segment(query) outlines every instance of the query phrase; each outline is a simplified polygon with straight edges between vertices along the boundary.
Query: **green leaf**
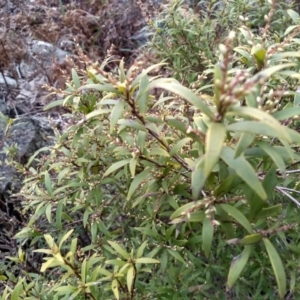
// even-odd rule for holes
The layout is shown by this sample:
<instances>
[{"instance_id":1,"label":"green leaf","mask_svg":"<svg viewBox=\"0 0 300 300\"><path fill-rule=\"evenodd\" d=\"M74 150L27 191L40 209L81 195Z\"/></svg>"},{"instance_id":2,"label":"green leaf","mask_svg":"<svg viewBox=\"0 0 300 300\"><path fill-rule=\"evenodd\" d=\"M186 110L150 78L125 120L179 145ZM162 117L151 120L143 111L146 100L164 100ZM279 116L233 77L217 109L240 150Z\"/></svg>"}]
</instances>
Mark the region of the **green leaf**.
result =
<instances>
[{"instance_id":1,"label":"green leaf","mask_svg":"<svg viewBox=\"0 0 300 300\"><path fill-rule=\"evenodd\" d=\"M262 236L263 237L261 233L256 233L254 234L248 235L243 238L239 240L239 244L242 245L250 245L258 243L262 240Z\"/></svg>"},{"instance_id":2,"label":"green leaf","mask_svg":"<svg viewBox=\"0 0 300 300\"><path fill-rule=\"evenodd\" d=\"M138 104L138 108L140 113L143 114L146 112L147 107L147 103L149 95L149 80L147 74L145 74L141 79L140 85L138 93L136 97L136 101Z\"/></svg>"},{"instance_id":3,"label":"green leaf","mask_svg":"<svg viewBox=\"0 0 300 300\"><path fill-rule=\"evenodd\" d=\"M264 63L266 55L266 49L265 49L259 44L254 46L253 46L251 51L251 55L253 55L256 61L257 65L259 69L260 70L264 65Z\"/></svg>"},{"instance_id":4,"label":"green leaf","mask_svg":"<svg viewBox=\"0 0 300 300\"><path fill-rule=\"evenodd\" d=\"M228 204L220 204L221 207L232 217L240 224L250 233L253 233L253 230L251 225L243 213L242 213L236 208L235 207Z\"/></svg>"},{"instance_id":5,"label":"green leaf","mask_svg":"<svg viewBox=\"0 0 300 300\"><path fill-rule=\"evenodd\" d=\"M46 262L42 264L41 269L41 270L39 271L44 272L49 268L57 265L58 263L57 259L55 258L50 258L50 259L46 261Z\"/></svg>"},{"instance_id":6,"label":"green leaf","mask_svg":"<svg viewBox=\"0 0 300 300\"><path fill-rule=\"evenodd\" d=\"M84 283L86 283L87 267L87 263L86 258L85 258L82 263L81 268L81 279L82 283L86 284Z\"/></svg>"},{"instance_id":7,"label":"green leaf","mask_svg":"<svg viewBox=\"0 0 300 300\"><path fill-rule=\"evenodd\" d=\"M255 219L257 219L264 218L262 219L273 217L279 216L282 211L282 204L278 204L267 208L263 208L255 217Z\"/></svg>"},{"instance_id":8,"label":"green leaf","mask_svg":"<svg viewBox=\"0 0 300 300\"><path fill-rule=\"evenodd\" d=\"M119 64L119 71L118 69L121 83L124 83L126 79L126 76L124 70L124 61L122 58Z\"/></svg>"},{"instance_id":9,"label":"green leaf","mask_svg":"<svg viewBox=\"0 0 300 300\"><path fill-rule=\"evenodd\" d=\"M212 225L210 220L206 217L204 220L202 230L202 248L205 254L206 258L209 258L210 253L212 244L214 231L214 227Z\"/></svg>"},{"instance_id":10,"label":"green leaf","mask_svg":"<svg viewBox=\"0 0 300 300\"><path fill-rule=\"evenodd\" d=\"M242 55L242 57L246 59L246 64L249 68L251 61L252 63L252 58L249 52L246 51L241 48L237 47L233 49L233 50L241 55ZM245 60L241 60L244 62L245 62Z\"/></svg>"},{"instance_id":11,"label":"green leaf","mask_svg":"<svg viewBox=\"0 0 300 300\"><path fill-rule=\"evenodd\" d=\"M281 64L264 69L256 74L251 78L251 81L255 83L263 83L260 81L264 81L271 77L273 74L277 73L281 70L286 68L290 68L295 66L295 63L288 63L284 64ZM244 109L246 108L250 108L248 107L239 107Z\"/></svg>"},{"instance_id":12,"label":"green leaf","mask_svg":"<svg viewBox=\"0 0 300 300\"><path fill-rule=\"evenodd\" d=\"M110 260L106 260L105 263L106 264L110 264L115 266L122 267L126 265L128 266L129 264L122 260L118 259L114 259Z\"/></svg>"},{"instance_id":13,"label":"green leaf","mask_svg":"<svg viewBox=\"0 0 300 300\"><path fill-rule=\"evenodd\" d=\"M62 201L58 203L56 209L56 225L57 229L62 230L62 214L63 206L64 206Z\"/></svg>"},{"instance_id":14,"label":"green leaf","mask_svg":"<svg viewBox=\"0 0 300 300\"><path fill-rule=\"evenodd\" d=\"M139 130L143 131L147 131L145 127L146 126L144 126L136 121L128 119L120 119L117 123L117 124L122 125L126 127L128 127Z\"/></svg>"},{"instance_id":15,"label":"green leaf","mask_svg":"<svg viewBox=\"0 0 300 300\"><path fill-rule=\"evenodd\" d=\"M248 107L258 108L256 107L258 107L258 103L255 96L257 95L255 94L259 94L257 92L253 92L251 93L250 93L246 95L245 94L245 99Z\"/></svg>"},{"instance_id":16,"label":"green leaf","mask_svg":"<svg viewBox=\"0 0 300 300\"><path fill-rule=\"evenodd\" d=\"M65 241L69 238L72 233L73 233L74 229L69 230L65 235L64 235L60 241L59 246L58 245L59 249L61 249L62 246Z\"/></svg>"},{"instance_id":17,"label":"green leaf","mask_svg":"<svg viewBox=\"0 0 300 300\"><path fill-rule=\"evenodd\" d=\"M293 108L300 106L300 89L298 88L296 92L295 91L293 106L295 107Z\"/></svg>"},{"instance_id":18,"label":"green leaf","mask_svg":"<svg viewBox=\"0 0 300 300\"><path fill-rule=\"evenodd\" d=\"M183 86L178 82L174 80L166 79L157 79L150 83L149 87L150 89L155 88L161 88L167 90L176 94L183 98L196 107L210 118L214 118L214 115L211 109L195 94L189 89Z\"/></svg>"},{"instance_id":19,"label":"green leaf","mask_svg":"<svg viewBox=\"0 0 300 300\"><path fill-rule=\"evenodd\" d=\"M246 246L241 254L233 259L230 267L227 282L227 286L230 288L232 288L236 281L239 277L240 275L247 263L253 248L253 246L249 245L247 246Z\"/></svg>"},{"instance_id":20,"label":"green leaf","mask_svg":"<svg viewBox=\"0 0 300 300\"><path fill-rule=\"evenodd\" d=\"M196 170L194 170L192 171L191 180L191 185L193 198L196 200L199 198L201 191L202 190L204 185L207 178L205 175L204 169L204 165L206 153L201 159L197 165Z\"/></svg>"},{"instance_id":21,"label":"green leaf","mask_svg":"<svg viewBox=\"0 0 300 300\"><path fill-rule=\"evenodd\" d=\"M118 282L115 278L114 280L112 280L111 288L113 292L116 299L118 300L120 299L119 297Z\"/></svg>"},{"instance_id":22,"label":"green leaf","mask_svg":"<svg viewBox=\"0 0 300 300\"><path fill-rule=\"evenodd\" d=\"M191 211L194 209L192 208L198 207L202 205L204 206L204 201L200 200L202 201L194 201L186 204L182 206L177 209L176 210L170 217L171 221L172 220L176 218L185 214L186 214L186 212L190 210Z\"/></svg>"},{"instance_id":23,"label":"green leaf","mask_svg":"<svg viewBox=\"0 0 300 300\"><path fill-rule=\"evenodd\" d=\"M265 124L259 121L238 121L240 122L233 123L228 125L227 128L228 131L239 132L247 133L265 136L273 137L283 140L281 139L286 139L287 135L287 131L285 129L285 133L283 136L282 132L277 131L277 129L268 124ZM290 135L288 138L290 139Z\"/></svg>"},{"instance_id":24,"label":"green leaf","mask_svg":"<svg viewBox=\"0 0 300 300\"><path fill-rule=\"evenodd\" d=\"M183 264L187 264L186 263L180 254L176 251L171 249L167 249L168 252L177 260L183 263Z\"/></svg>"},{"instance_id":25,"label":"green leaf","mask_svg":"<svg viewBox=\"0 0 300 300\"><path fill-rule=\"evenodd\" d=\"M233 149L224 146L221 155L222 160L237 173L237 175L247 183L262 199L266 200L267 196L265 191L254 170L250 164L243 156L239 156L238 158L234 159L234 150L231 150Z\"/></svg>"},{"instance_id":26,"label":"green leaf","mask_svg":"<svg viewBox=\"0 0 300 300\"><path fill-rule=\"evenodd\" d=\"M138 258L134 261L137 263L146 264L155 264L160 263L160 261L152 258L146 257L142 257L144 258Z\"/></svg>"},{"instance_id":27,"label":"green leaf","mask_svg":"<svg viewBox=\"0 0 300 300\"><path fill-rule=\"evenodd\" d=\"M51 198L53 197L53 192L52 183L49 173L46 171L45 173L44 180L46 188L48 193Z\"/></svg>"},{"instance_id":28,"label":"green leaf","mask_svg":"<svg viewBox=\"0 0 300 300\"><path fill-rule=\"evenodd\" d=\"M111 112L111 109L97 109L99 110L95 110L85 116L85 119L88 120L103 114L107 114Z\"/></svg>"},{"instance_id":29,"label":"green leaf","mask_svg":"<svg viewBox=\"0 0 300 300\"><path fill-rule=\"evenodd\" d=\"M44 234L44 237L50 249L51 248L56 245L55 244L55 243L52 237L50 237L52 236L48 234Z\"/></svg>"},{"instance_id":30,"label":"green leaf","mask_svg":"<svg viewBox=\"0 0 300 300\"><path fill-rule=\"evenodd\" d=\"M96 222L92 222L91 228L90 232L91 231L92 238L92 242L95 243L96 243L96 241L98 233L98 224Z\"/></svg>"},{"instance_id":31,"label":"green leaf","mask_svg":"<svg viewBox=\"0 0 300 300\"><path fill-rule=\"evenodd\" d=\"M299 14L295 11L291 9L288 9L287 12L289 16L290 16L294 23L299 25Z\"/></svg>"},{"instance_id":32,"label":"green leaf","mask_svg":"<svg viewBox=\"0 0 300 300\"><path fill-rule=\"evenodd\" d=\"M274 162L278 168L282 173L285 173L285 164L280 154L275 150L277 149L267 144L262 142L258 142L257 145L265 151L270 157Z\"/></svg>"},{"instance_id":33,"label":"green leaf","mask_svg":"<svg viewBox=\"0 0 300 300\"><path fill-rule=\"evenodd\" d=\"M112 110L110 117L110 133L112 133L121 116L122 116L125 105L125 102L120 100L114 107Z\"/></svg>"},{"instance_id":34,"label":"green leaf","mask_svg":"<svg viewBox=\"0 0 300 300\"><path fill-rule=\"evenodd\" d=\"M98 221L97 219L98 226L100 231L107 237L111 237L111 235L104 223L100 218Z\"/></svg>"},{"instance_id":35,"label":"green leaf","mask_svg":"<svg viewBox=\"0 0 300 300\"><path fill-rule=\"evenodd\" d=\"M140 246L137 251L136 258L140 258L143 254L144 250L147 245L147 241L144 241Z\"/></svg>"},{"instance_id":36,"label":"green leaf","mask_svg":"<svg viewBox=\"0 0 300 300\"><path fill-rule=\"evenodd\" d=\"M60 99L62 100L57 100L50 103L45 107L44 106L44 110L48 110L54 107L58 106L62 106L64 102L64 99Z\"/></svg>"},{"instance_id":37,"label":"green leaf","mask_svg":"<svg viewBox=\"0 0 300 300\"><path fill-rule=\"evenodd\" d=\"M175 154L177 154L179 150L189 142L193 140L190 138L185 138L176 143L169 153L171 157Z\"/></svg>"},{"instance_id":38,"label":"green leaf","mask_svg":"<svg viewBox=\"0 0 300 300\"><path fill-rule=\"evenodd\" d=\"M142 77L146 74L147 74L153 70L164 65L166 65L166 63L160 63L152 65L145 70L136 77L132 83L132 85L133 87L139 83ZM130 71L132 71L131 67L128 73L130 73Z\"/></svg>"},{"instance_id":39,"label":"green leaf","mask_svg":"<svg viewBox=\"0 0 300 300\"><path fill-rule=\"evenodd\" d=\"M143 181L149 177L151 169L149 168L146 169L137 175L135 177L130 186L127 196L127 200L130 200L131 198L131 197L138 187L140 187L140 185L142 182Z\"/></svg>"},{"instance_id":40,"label":"green leaf","mask_svg":"<svg viewBox=\"0 0 300 300\"><path fill-rule=\"evenodd\" d=\"M157 155L160 156L168 157L170 156L168 152L165 150L159 147L153 147L152 149L151 147L148 153L149 156Z\"/></svg>"},{"instance_id":41,"label":"green leaf","mask_svg":"<svg viewBox=\"0 0 300 300\"><path fill-rule=\"evenodd\" d=\"M127 271L127 286L129 293L132 291L133 287L133 283L135 275L135 270L133 266L130 266Z\"/></svg>"},{"instance_id":42,"label":"green leaf","mask_svg":"<svg viewBox=\"0 0 300 300\"><path fill-rule=\"evenodd\" d=\"M77 90L80 86L80 80L78 75L75 69L73 67L71 71L72 75L72 79L75 87Z\"/></svg>"},{"instance_id":43,"label":"green leaf","mask_svg":"<svg viewBox=\"0 0 300 300\"><path fill-rule=\"evenodd\" d=\"M236 158L240 156L244 151L247 148L251 145L255 138L255 135L251 134L252 133L243 132L236 147L235 152L234 158Z\"/></svg>"},{"instance_id":44,"label":"green leaf","mask_svg":"<svg viewBox=\"0 0 300 300\"><path fill-rule=\"evenodd\" d=\"M273 114L273 117L280 121L288 119L300 114L300 106L296 106L294 107L286 108L279 111ZM300 103L296 104L299 105L299 104ZM297 94L296 92L295 94ZM296 98L296 95L295 96Z\"/></svg>"},{"instance_id":45,"label":"green leaf","mask_svg":"<svg viewBox=\"0 0 300 300\"><path fill-rule=\"evenodd\" d=\"M84 85L77 89L80 91L80 90L84 90L93 89L98 91L102 91L116 93L118 92L117 89L110 84L86 84L88 85Z\"/></svg>"},{"instance_id":46,"label":"green leaf","mask_svg":"<svg viewBox=\"0 0 300 300\"><path fill-rule=\"evenodd\" d=\"M49 223L51 223L52 218L51 213L52 215L52 204L50 203L46 205L45 214Z\"/></svg>"},{"instance_id":47,"label":"green leaf","mask_svg":"<svg viewBox=\"0 0 300 300\"><path fill-rule=\"evenodd\" d=\"M206 178L210 174L213 168L218 161L223 147L224 141L226 137L226 128L224 124L220 123L214 123L214 122L210 124L209 125L206 137L205 148L205 152L206 154L204 160L204 168L205 172L204 173Z\"/></svg>"},{"instance_id":48,"label":"green leaf","mask_svg":"<svg viewBox=\"0 0 300 300\"><path fill-rule=\"evenodd\" d=\"M259 109L258 109L251 107L245 107L231 106L227 111L240 116L246 117L250 117L258 120L261 121L260 125L262 128L264 124L265 125L269 127L267 128L272 128L276 131L278 131L278 136L280 136L291 142L291 139L288 133L286 132L285 127L280 124L274 117L267 113ZM250 123L249 126L253 126Z\"/></svg>"},{"instance_id":49,"label":"green leaf","mask_svg":"<svg viewBox=\"0 0 300 300\"><path fill-rule=\"evenodd\" d=\"M11 298L9 299L14 300L18 300L20 299L20 295L23 291L23 280L25 279L21 279L15 286L11 294Z\"/></svg>"},{"instance_id":50,"label":"green leaf","mask_svg":"<svg viewBox=\"0 0 300 300\"><path fill-rule=\"evenodd\" d=\"M284 33L284 37L285 36L287 35L295 29L298 28L299 25L294 25L287 27L287 28Z\"/></svg>"},{"instance_id":51,"label":"green leaf","mask_svg":"<svg viewBox=\"0 0 300 300\"><path fill-rule=\"evenodd\" d=\"M283 299L285 295L286 291L286 276L284 268L281 260L277 251L271 242L267 238L263 238L264 243L271 263L276 279L278 287L278 291L281 299Z\"/></svg>"},{"instance_id":52,"label":"green leaf","mask_svg":"<svg viewBox=\"0 0 300 300\"><path fill-rule=\"evenodd\" d=\"M130 163L131 159L127 159L120 161L116 163L109 167L103 175L103 178L107 176L113 172Z\"/></svg>"},{"instance_id":53,"label":"green leaf","mask_svg":"<svg viewBox=\"0 0 300 300\"><path fill-rule=\"evenodd\" d=\"M167 121L168 125L176 129L185 134L186 134L187 128L186 124L174 118L171 118L167 119Z\"/></svg>"},{"instance_id":54,"label":"green leaf","mask_svg":"<svg viewBox=\"0 0 300 300\"><path fill-rule=\"evenodd\" d=\"M127 260L128 258L129 260L130 256L120 245L115 242L111 241L108 241L108 242L113 249L120 255Z\"/></svg>"}]
</instances>

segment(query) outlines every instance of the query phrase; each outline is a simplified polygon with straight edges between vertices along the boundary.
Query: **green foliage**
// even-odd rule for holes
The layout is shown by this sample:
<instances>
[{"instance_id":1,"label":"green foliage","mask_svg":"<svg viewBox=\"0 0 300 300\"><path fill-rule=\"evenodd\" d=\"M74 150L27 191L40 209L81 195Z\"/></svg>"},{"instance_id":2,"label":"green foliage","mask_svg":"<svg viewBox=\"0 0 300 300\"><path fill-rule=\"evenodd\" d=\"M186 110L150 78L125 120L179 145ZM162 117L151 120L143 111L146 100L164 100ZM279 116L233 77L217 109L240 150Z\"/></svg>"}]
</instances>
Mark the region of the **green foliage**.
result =
<instances>
[{"instance_id":1,"label":"green foliage","mask_svg":"<svg viewBox=\"0 0 300 300\"><path fill-rule=\"evenodd\" d=\"M300 296L299 275L299 237L296 229L299 224L299 182L298 175L300 135L297 131L299 124L299 94L297 90L300 68L298 47L299 17L296 12L276 10L275 3L263 5L266 16L254 15L251 9L248 16L250 25L231 16L225 7L217 18L227 23L219 40L207 33L205 49L211 50L211 61L196 65L201 61L198 49L203 41L203 30L191 22L190 42L182 42L183 52L160 49L178 78L188 85L197 79L199 88L190 89L173 78L160 78L156 70L165 68L163 63L144 68L138 61L127 70L121 60L118 70L105 72L106 63L88 66L87 70L72 70L72 80L68 85L64 100L51 103L48 109L60 104L69 109L72 124L62 133L57 132L57 139L48 156L31 159L24 168L26 178L22 193L24 197L24 210L29 216L29 222L14 236L20 243L20 250L16 257L7 258L22 267L22 272L16 276L6 269L0 278L6 285L0 299L111 299L273 299ZM178 31L175 22L187 22L176 15L181 5L175 3L166 19L168 37L174 42ZM235 8L239 14L247 8L238 0ZM184 50L194 60L183 62ZM164 39L159 31L154 38ZM206 23L213 33L216 28ZM263 26L260 32L254 26ZM290 16L290 25L285 16ZM217 40L221 44L215 48Z\"/></svg>"}]
</instances>

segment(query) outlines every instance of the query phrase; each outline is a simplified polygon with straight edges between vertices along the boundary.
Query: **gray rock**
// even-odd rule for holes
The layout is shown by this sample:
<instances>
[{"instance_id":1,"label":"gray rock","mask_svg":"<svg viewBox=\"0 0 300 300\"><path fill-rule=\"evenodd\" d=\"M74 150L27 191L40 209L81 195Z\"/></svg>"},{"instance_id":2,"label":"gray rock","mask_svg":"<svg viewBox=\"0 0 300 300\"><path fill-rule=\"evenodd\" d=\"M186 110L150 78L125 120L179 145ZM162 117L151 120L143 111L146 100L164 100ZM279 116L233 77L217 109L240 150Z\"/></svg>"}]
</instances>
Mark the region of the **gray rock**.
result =
<instances>
[{"instance_id":1,"label":"gray rock","mask_svg":"<svg viewBox=\"0 0 300 300\"><path fill-rule=\"evenodd\" d=\"M0 114L7 115L9 110L9 109L5 100L4 99L0 99Z\"/></svg>"},{"instance_id":2,"label":"gray rock","mask_svg":"<svg viewBox=\"0 0 300 300\"><path fill-rule=\"evenodd\" d=\"M7 165L6 160L7 159L6 155L3 151L3 146L9 146L16 144L18 148L16 160L24 165L27 162L31 155L35 153L39 149L52 143L51 135L52 137L54 135L53 131L49 124L47 124L46 120L34 118L21 118L14 121L5 138L4 134L6 126L6 123L0 118L0 190L0 197L5 191L7 184L11 186L14 192L18 192L22 185L22 175L17 172L12 166Z\"/></svg>"}]
</instances>

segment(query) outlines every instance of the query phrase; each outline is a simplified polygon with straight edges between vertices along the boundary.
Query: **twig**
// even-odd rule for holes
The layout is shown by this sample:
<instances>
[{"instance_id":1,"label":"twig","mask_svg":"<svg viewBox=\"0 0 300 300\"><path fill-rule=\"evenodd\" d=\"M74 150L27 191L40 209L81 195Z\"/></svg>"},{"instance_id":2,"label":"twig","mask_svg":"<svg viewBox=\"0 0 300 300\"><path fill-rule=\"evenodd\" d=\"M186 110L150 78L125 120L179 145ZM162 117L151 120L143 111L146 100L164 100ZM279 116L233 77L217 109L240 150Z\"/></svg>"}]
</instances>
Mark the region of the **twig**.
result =
<instances>
[{"instance_id":1,"label":"twig","mask_svg":"<svg viewBox=\"0 0 300 300\"><path fill-rule=\"evenodd\" d=\"M276 185L275 190L276 190L280 192L290 199L291 200L299 207L300 207L300 203L293 197L291 195L284 191L285 188L284 188L277 186Z\"/></svg>"}]
</instances>

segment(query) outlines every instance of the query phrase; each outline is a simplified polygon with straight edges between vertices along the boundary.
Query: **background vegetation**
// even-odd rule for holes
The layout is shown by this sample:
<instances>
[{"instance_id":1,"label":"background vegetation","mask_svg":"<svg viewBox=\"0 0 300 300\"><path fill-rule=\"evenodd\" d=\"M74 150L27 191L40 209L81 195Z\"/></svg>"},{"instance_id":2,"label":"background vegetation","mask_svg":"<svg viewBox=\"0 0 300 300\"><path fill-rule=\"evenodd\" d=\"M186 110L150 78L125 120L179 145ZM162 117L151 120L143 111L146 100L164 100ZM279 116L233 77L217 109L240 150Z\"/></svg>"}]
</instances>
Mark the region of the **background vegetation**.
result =
<instances>
[{"instance_id":1,"label":"background vegetation","mask_svg":"<svg viewBox=\"0 0 300 300\"><path fill-rule=\"evenodd\" d=\"M146 10L140 9L149 23L144 32L150 39L139 51L135 61L119 61L117 67L110 54L100 63L92 62L80 51L80 57L86 68L74 65L65 90L49 89L52 93L64 94L64 98L50 103L46 109L63 106L72 123L64 132L56 131L56 141L52 147L42 149L23 166L11 161L26 177L21 194L24 198L22 212L27 221L15 236L20 251L1 263L1 299L257 299L298 299L300 295L299 276L299 189L300 137L299 132L300 96L298 91L299 69L299 41L300 21L298 13L285 1L245 1L201 1L189 6L182 2L172 1L156 12L155 20L148 17ZM7 150L13 159L13 151Z\"/></svg>"}]
</instances>

